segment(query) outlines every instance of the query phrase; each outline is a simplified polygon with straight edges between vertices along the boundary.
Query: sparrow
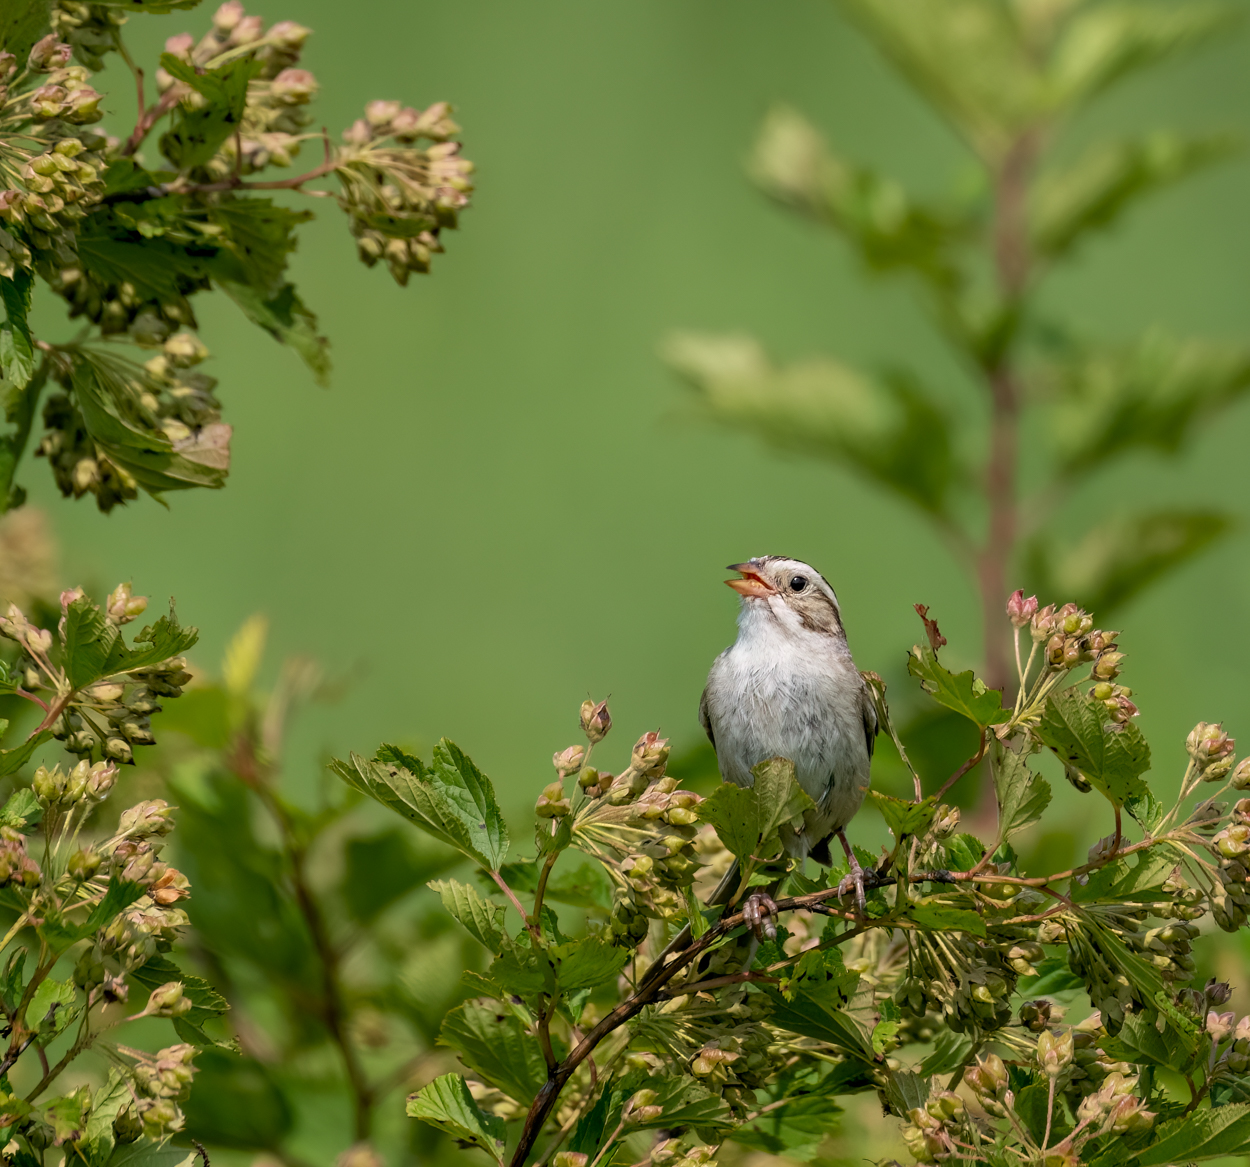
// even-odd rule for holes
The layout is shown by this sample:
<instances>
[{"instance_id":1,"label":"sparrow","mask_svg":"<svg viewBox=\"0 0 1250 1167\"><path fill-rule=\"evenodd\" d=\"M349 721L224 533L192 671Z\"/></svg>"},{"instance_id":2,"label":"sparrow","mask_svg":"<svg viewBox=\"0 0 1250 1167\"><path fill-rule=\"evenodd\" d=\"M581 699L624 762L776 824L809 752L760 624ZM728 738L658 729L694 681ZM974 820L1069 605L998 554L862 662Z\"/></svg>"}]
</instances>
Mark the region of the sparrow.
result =
<instances>
[{"instance_id":1,"label":"sparrow","mask_svg":"<svg viewBox=\"0 0 1250 1167\"><path fill-rule=\"evenodd\" d=\"M781 556L762 556L728 567L741 577L724 581L741 596L737 640L714 660L700 704L698 717L715 750L721 777L740 786L753 785L752 767L774 756L792 761L797 782L814 802L800 829L781 828L785 852L801 861L809 856L824 865L831 865L830 839L838 837L851 869L838 894L845 894L853 885L861 913L864 909L864 875L844 832L866 797L878 721L868 688L852 659L835 591L818 571L800 560ZM755 895L744 906L749 922L757 925L772 909L769 895Z\"/></svg>"}]
</instances>

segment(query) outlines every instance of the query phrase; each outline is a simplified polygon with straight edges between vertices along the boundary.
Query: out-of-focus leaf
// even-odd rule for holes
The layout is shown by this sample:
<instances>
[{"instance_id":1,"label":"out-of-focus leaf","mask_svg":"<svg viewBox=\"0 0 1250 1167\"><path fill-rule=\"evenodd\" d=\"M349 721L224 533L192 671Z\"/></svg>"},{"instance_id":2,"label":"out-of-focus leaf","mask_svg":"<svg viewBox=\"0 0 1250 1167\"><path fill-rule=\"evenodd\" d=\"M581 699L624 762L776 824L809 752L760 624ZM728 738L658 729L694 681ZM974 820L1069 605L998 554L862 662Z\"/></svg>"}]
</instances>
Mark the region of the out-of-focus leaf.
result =
<instances>
[{"instance_id":1,"label":"out-of-focus leaf","mask_svg":"<svg viewBox=\"0 0 1250 1167\"><path fill-rule=\"evenodd\" d=\"M1234 524L1228 515L1212 510L1169 510L1114 517L1094 527L1075 543L1062 543L1050 558L1039 541L1030 553L1030 575L1043 593L1071 597L1083 607L1104 619L1111 612L1230 533Z\"/></svg>"},{"instance_id":2,"label":"out-of-focus leaf","mask_svg":"<svg viewBox=\"0 0 1250 1167\"><path fill-rule=\"evenodd\" d=\"M1052 797L1050 786L1045 780L1030 771L1026 758L1004 746L994 754L992 768L998 806L998 827L996 846L1006 841L1014 834L1039 820Z\"/></svg>"},{"instance_id":3,"label":"out-of-focus leaf","mask_svg":"<svg viewBox=\"0 0 1250 1167\"><path fill-rule=\"evenodd\" d=\"M1134 1161L1138 1167L1161 1167L1166 1164L1183 1163L1227 1156L1244 1155L1250 1147L1250 1104L1233 1103L1217 1108L1201 1110L1162 1123L1155 1132L1156 1138L1152 1145L1137 1155Z\"/></svg>"},{"instance_id":4,"label":"out-of-focus leaf","mask_svg":"<svg viewBox=\"0 0 1250 1167\"><path fill-rule=\"evenodd\" d=\"M1065 764L1077 769L1088 781L1115 805L1122 806L1128 799L1138 796L1145 785L1140 776L1150 769L1150 749L1140 730L1131 722L1122 726L1108 721L1106 706L1073 687L1051 695L1047 700L1038 734Z\"/></svg>"},{"instance_id":5,"label":"out-of-focus leaf","mask_svg":"<svg viewBox=\"0 0 1250 1167\"><path fill-rule=\"evenodd\" d=\"M406 1113L451 1135L459 1141L481 1148L501 1164L505 1143L505 1125L503 1119L483 1113L474 1101L462 1076L457 1074L447 1074L435 1079L407 1100Z\"/></svg>"},{"instance_id":6,"label":"out-of-focus leaf","mask_svg":"<svg viewBox=\"0 0 1250 1167\"><path fill-rule=\"evenodd\" d=\"M413 848L406 833L399 829L390 829L374 835L350 839L344 847L345 871L342 896L353 918L363 923L370 923L404 895L461 862L459 854L431 846L418 851Z\"/></svg>"},{"instance_id":7,"label":"out-of-focus leaf","mask_svg":"<svg viewBox=\"0 0 1250 1167\"><path fill-rule=\"evenodd\" d=\"M922 1075L932 1075L949 1074L966 1062L973 1048L973 1040L967 1034L960 1034L948 1029L941 1029L934 1038L934 1051L920 1063L919 1070Z\"/></svg>"},{"instance_id":8,"label":"out-of-focus leaf","mask_svg":"<svg viewBox=\"0 0 1250 1167\"><path fill-rule=\"evenodd\" d=\"M1228 135L1183 135L1160 131L1140 139L1097 146L1070 166L1045 175L1035 187L1032 210L1032 233L1038 253L1053 259L1064 255L1089 233L1112 226L1134 201L1230 156L1240 148L1239 140Z\"/></svg>"},{"instance_id":9,"label":"out-of-focus leaf","mask_svg":"<svg viewBox=\"0 0 1250 1167\"><path fill-rule=\"evenodd\" d=\"M694 388L700 408L714 419L752 433L775 446L844 464L872 481L895 491L927 513L941 515L948 513L951 491L965 476L953 453L950 425L945 412L910 374L890 373L875 381L831 359L813 359L778 368L771 364L759 343L749 337L677 334L665 345L664 359Z\"/></svg>"},{"instance_id":10,"label":"out-of-focus leaf","mask_svg":"<svg viewBox=\"0 0 1250 1167\"><path fill-rule=\"evenodd\" d=\"M289 1102L262 1062L216 1049L204 1049L197 1056L195 1086L191 1098L183 1106L188 1136L213 1145L248 1150L261 1150L276 1148L292 1128L294 1120Z\"/></svg>"},{"instance_id":11,"label":"out-of-focus leaf","mask_svg":"<svg viewBox=\"0 0 1250 1167\"><path fill-rule=\"evenodd\" d=\"M823 1093L796 1096L752 1122L735 1129L730 1136L733 1142L750 1149L800 1162L809 1162L816 1156L824 1138L840 1128L843 1109Z\"/></svg>"},{"instance_id":12,"label":"out-of-focus leaf","mask_svg":"<svg viewBox=\"0 0 1250 1167\"><path fill-rule=\"evenodd\" d=\"M331 365L328 353L328 340L318 333L316 316L303 303L292 284L286 284L270 297L249 284L218 277L216 283L240 308L250 321L269 332L276 339L294 349L313 373L316 381L323 385L327 383Z\"/></svg>"},{"instance_id":13,"label":"out-of-focus leaf","mask_svg":"<svg viewBox=\"0 0 1250 1167\"><path fill-rule=\"evenodd\" d=\"M961 931L980 936L986 936L986 925L981 916L975 911L959 908L940 901L940 897L930 897L908 902L905 914L923 928L935 931Z\"/></svg>"},{"instance_id":14,"label":"out-of-focus leaf","mask_svg":"<svg viewBox=\"0 0 1250 1167\"><path fill-rule=\"evenodd\" d=\"M840 0L840 7L852 17L903 75L936 107L984 158L997 159L1005 152L1015 133L1037 115L1043 100L1041 80L1013 9L995 0Z\"/></svg>"},{"instance_id":15,"label":"out-of-focus leaf","mask_svg":"<svg viewBox=\"0 0 1250 1167\"><path fill-rule=\"evenodd\" d=\"M484 1080L514 1099L528 1104L547 1080L547 1069L537 1041L510 1009L501 1005L470 1001L449 1012L440 1031L438 1043L456 1050L464 1064Z\"/></svg>"},{"instance_id":16,"label":"out-of-focus leaf","mask_svg":"<svg viewBox=\"0 0 1250 1167\"><path fill-rule=\"evenodd\" d=\"M8 750L0 750L0 776L4 776L15 772L26 764L40 746L52 738L52 730L45 730L32 736L20 745Z\"/></svg>"},{"instance_id":17,"label":"out-of-focus leaf","mask_svg":"<svg viewBox=\"0 0 1250 1167\"><path fill-rule=\"evenodd\" d=\"M117 1146L105 1167L192 1167L199 1158L196 1150L170 1144L153 1142L145 1139Z\"/></svg>"},{"instance_id":18,"label":"out-of-focus leaf","mask_svg":"<svg viewBox=\"0 0 1250 1167\"><path fill-rule=\"evenodd\" d=\"M295 247L295 227L313 217L310 212L293 210L277 205L271 199L234 197L223 201L210 209L211 221L224 231L217 239L223 246L208 268L213 277L247 285L266 300L278 296L287 285L284 277L288 255Z\"/></svg>"},{"instance_id":19,"label":"out-of-focus leaf","mask_svg":"<svg viewBox=\"0 0 1250 1167\"><path fill-rule=\"evenodd\" d=\"M6 0L6 4L0 5L0 51L12 52L19 62L25 60L34 44L48 31L50 22L50 0Z\"/></svg>"},{"instance_id":20,"label":"out-of-focus leaf","mask_svg":"<svg viewBox=\"0 0 1250 1167\"><path fill-rule=\"evenodd\" d=\"M92 936L143 895L146 891L141 884L123 880L115 875L110 882L105 894L86 919L79 923L72 923L63 917L50 913L38 927L38 933L53 952L61 952L80 940Z\"/></svg>"},{"instance_id":21,"label":"out-of-focus leaf","mask_svg":"<svg viewBox=\"0 0 1250 1167\"><path fill-rule=\"evenodd\" d=\"M504 948L504 934L503 927L504 909L486 899L472 887L454 880L437 880L428 884L440 897L446 910L462 924L468 932L493 954L497 954Z\"/></svg>"},{"instance_id":22,"label":"out-of-focus leaf","mask_svg":"<svg viewBox=\"0 0 1250 1167\"><path fill-rule=\"evenodd\" d=\"M787 106L777 106L770 112L761 129L749 165L751 176L759 187L778 202L834 227L846 237L868 269L885 272L902 269L914 271L942 291L950 291L962 281L951 250L968 228L958 215L917 204L901 185L870 170L852 165L835 155L822 134L797 111Z\"/></svg>"},{"instance_id":23,"label":"out-of-focus leaf","mask_svg":"<svg viewBox=\"0 0 1250 1167\"><path fill-rule=\"evenodd\" d=\"M1135 448L1147 448L1175 455L1191 437L1198 423L1223 410L1250 392L1250 350L1241 345L1200 340L1179 340L1154 329L1132 346L1079 353L1055 369L1060 394L1052 416L1052 430L1060 460L1069 474L1083 473Z\"/></svg>"},{"instance_id":24,"label":"out-of-focus leaf","mask_svg":"<svg viewBox=\"0 0 1250 1167\"><path fill-rule=\"evenodd\" d=\"M970 670L955 675L940 664L933 649L928 644L913 646L908 662L908 672L921 681L922 688L940 704L967 718L983 729L1010 719L1011 711L1003 708L1001 692L989 688Z\"/></svg>"},{"instance_id":25,"label":"out-of-focus leaf","mask_svg":"<svg viewBox=\"0 0 1250 1167\"><path fill-rule=\"evenodd\" d=\"M34 374L36 363L35 349L27 318L30 309L33 274L18 268L11 277L0 276L0 305L5 309L5 322L0 327L0 377L7 388L20 391L28 385Z\"/></svg>"},{"instance_id":26,"label":"out-of-focus leaf","mask_svg":"<svg viewBox=\"0 0 1250 1167\"><path fill-rule=\"evenodd\" d=\"M1085 102L1117 81L1191 47L1229 27L1240 18L1240 12L1231 4L1187 0L1181 5L1134 0L1086 6L1066 22L1047 69L1048 100L1056 110Z\"/></svg>"}]
</instances>

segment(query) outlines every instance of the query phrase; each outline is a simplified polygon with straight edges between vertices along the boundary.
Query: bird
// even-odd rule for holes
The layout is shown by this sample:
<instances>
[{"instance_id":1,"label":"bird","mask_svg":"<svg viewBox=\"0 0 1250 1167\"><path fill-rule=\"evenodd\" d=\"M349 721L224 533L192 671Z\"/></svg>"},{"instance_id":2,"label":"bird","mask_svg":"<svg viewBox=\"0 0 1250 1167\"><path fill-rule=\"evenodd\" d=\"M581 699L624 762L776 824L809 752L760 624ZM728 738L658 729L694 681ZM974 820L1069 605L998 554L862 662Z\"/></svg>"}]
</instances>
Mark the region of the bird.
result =
<instances>
[{"instance_id":1,"label":"bird","mask_svg":"<svg viewBox=\"0 0 1250 1167\"><path fill-rule=\"evenodd\" d=\"M699 706L699 719L714 749L722 779L740 786L753 786L752 767L774 756L792 761L797 782L816 805L805 812L801 829L781 828L784 851L801 862L808 857L831 866L830 841L836 835L848 859L849 873L838 894L845 895L853 885L861 915L865 905L863 872L844 833L867 795L878 720L868 687L853 662L835 591L821 574L803 560L769 554L729 566L739 577L724 581L741 596L737 639L714 660ZM743 906L755 932L775 908L768 893L756 893ZM710 902L728 902L736 888L732 870Z\"/></svg>"}]
</instances>

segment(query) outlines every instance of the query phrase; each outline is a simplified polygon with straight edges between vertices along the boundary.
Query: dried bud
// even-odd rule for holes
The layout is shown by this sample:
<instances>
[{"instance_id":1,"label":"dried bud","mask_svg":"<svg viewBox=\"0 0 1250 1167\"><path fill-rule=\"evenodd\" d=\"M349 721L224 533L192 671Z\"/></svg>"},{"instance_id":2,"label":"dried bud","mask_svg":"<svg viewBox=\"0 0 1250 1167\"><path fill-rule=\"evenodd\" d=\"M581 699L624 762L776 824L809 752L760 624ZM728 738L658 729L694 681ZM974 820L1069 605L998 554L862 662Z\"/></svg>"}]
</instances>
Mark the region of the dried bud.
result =
<instances>
[{"instance_id":1,"label":"dried bud","mask_svg":"<svg viewBox=\"0 0 1250 1167\"><path fill-rule=\"evenodd\" d=\"M118 585L109 596L106 607L107 618L112 624L122 625L130 622L145 611L148 603L147 597L133 595L131 583L124 583Z\"/></svg>"},{"instance_id":2,"label":"dried bud","mask_svg":"<svg viewBox=\"0 0 1250 1167\"><path fill-rule=\"evenodd\" d=\"M1233 1032L1237 1020L1234 1012L1218 1013L1211 1011L1206 1015L1205 1030L1217 1045L1226 1040Z\"/></svg>"},{"instance_id":3,"label":"dried bud","mask_svg":"<svg viewBox=\"0 0 1250 1167\"><path fill-rule=\"evenodd\" d=\"M1215 1006L1226 1003L1230 1000L1232 992L1230 983L1217 981L1211 977L1205 986L1204 993L1206 1000L1210 1005Z\"/></svg>"},{"instance_id":4,"label":"dried bud","mask_svg":"<svg viewBox=\"0 0 1250 1167\"><path fill-rule=\"evenodd\" d=\"M1021 1024L1032 1032L1039 1033L1047 1028L1051 1020L1052 1004L1049 1000L1043 998L1023 1003L1019 1013Z\"/></svg>"},{"instance_id":5,"label":"dried bud","mask_svg":"<svg viewBox=\"0 0 1250 1167\"><path fill-rule=\"evenodd\" d=\"M591 700L582 703L580 714L581 726L587 738L592 745L596 744L605 738L610 729L611 720L606 701L597 703Z\"/></svg>"},{"instance_id":6,"label":"dried bud","mask_svg":"<svg viewBox=\"0 0 1250 1167\"><path fill-rule=\"evenodd\" d=\"M32 47L28 59L28 66L35 72L48 72L68 66L72 56L72 49L70 45L60 41L56 34L50 33L42 38Z\"/></svg>"},{"instance_id":7,"label":"dried bud","mask_svg":"<svg viewBox=\"0 0 1250 1167\"><path fill-rule=\"evenodd\" d=\"M668 740L660 738L656 732L650 730L640 738L633 748L631 762L635 771L647 778L657 778L663 775L669 754Z\"/></svg>"},{"instance_id":8,"label":"dried bud","mask_svg":"<svg viewBox=\"0 0 1250 1167\"><path fill-rule=\"evenodd\" d=\"M952 836L959 827L961 816L960 808L942 804L937 809L932 828L933 836L939 840L945 840Z\"/></svg>"},{"instance_id":9,"label":"dried bud","mask_svg":"<svg viewBox=\"0 0 1250 1167\"><path fill-rule=\"evenodd\" d=\"M553 764L561 779L578 772L582 767L585 757L585 747L579 745L569 747L564 750L553 755Z\"/></svg>"},{"instance_id":10,"label":"dried bud","mask_svg":"<svg viewBox=\"0 0 1250 1167\"><path fill-rule=\"evenodd\" d=\"M1055 624L1055 610L1053 604L1034 613L1030 622L1032 639L1038 643L1048 640L1052 634Z\"/></svg>"},{"instance_id":11,"label":"dried bud","mask_svg":"<svg viewBox=\"0 0 1250 1167\"><path fill-rule=\"evenodd\" d=\"M698 1051L691 1064L691 1071L694 1075L702 1077L710 1074L722 1066L737 1060L740 1055L736 1052L728 1051L713 1047L706 1047Z\"/></svg>"},{"instance_id":12,"label":"dried bud","mask_svg":"<svg viewBox=\"0 0 1250 1167\"><path fill-rule=\"evenodd\" d=\"M1022 590L1018 589L1010 597L1007 604L1007 614L1014 627L1019 629L1030 623L1034 616L1038 611L1038 601L1036 595L1025 599Z\"/></svg>"}]
</instances>

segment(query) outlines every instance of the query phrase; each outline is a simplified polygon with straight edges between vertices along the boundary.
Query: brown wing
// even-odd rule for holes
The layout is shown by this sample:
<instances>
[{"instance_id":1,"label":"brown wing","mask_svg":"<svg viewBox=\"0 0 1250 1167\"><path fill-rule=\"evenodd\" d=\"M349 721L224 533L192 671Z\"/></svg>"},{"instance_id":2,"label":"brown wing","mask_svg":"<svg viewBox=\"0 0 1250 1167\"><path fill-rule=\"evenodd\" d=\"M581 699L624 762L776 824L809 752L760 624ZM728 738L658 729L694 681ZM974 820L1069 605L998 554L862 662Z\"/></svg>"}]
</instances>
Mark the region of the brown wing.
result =
<instances>
[{"instance_id":1,"label":"brown wing","mask_svg":"<svg viewBox=\"0 0 1250 1167\"><path fill-rule=\"evenodd\" d=\"M715 743L713 731L708 712L707 703L707 690L706 687L701 696L698 714L700 723L713 747L715 748Z\"/></svg>"},{"instance_id":2,"label":"brown wing","mask_svg":"<svg viewBox=\"0 0 1250 1167\"><path fill-rule=\"evenodd\" d=\"M878 718L872 701L866 687L861 692L861 713L868 757L871 761L874 753L875 739L879 730Z\"/></svg>"}]
</instances>

